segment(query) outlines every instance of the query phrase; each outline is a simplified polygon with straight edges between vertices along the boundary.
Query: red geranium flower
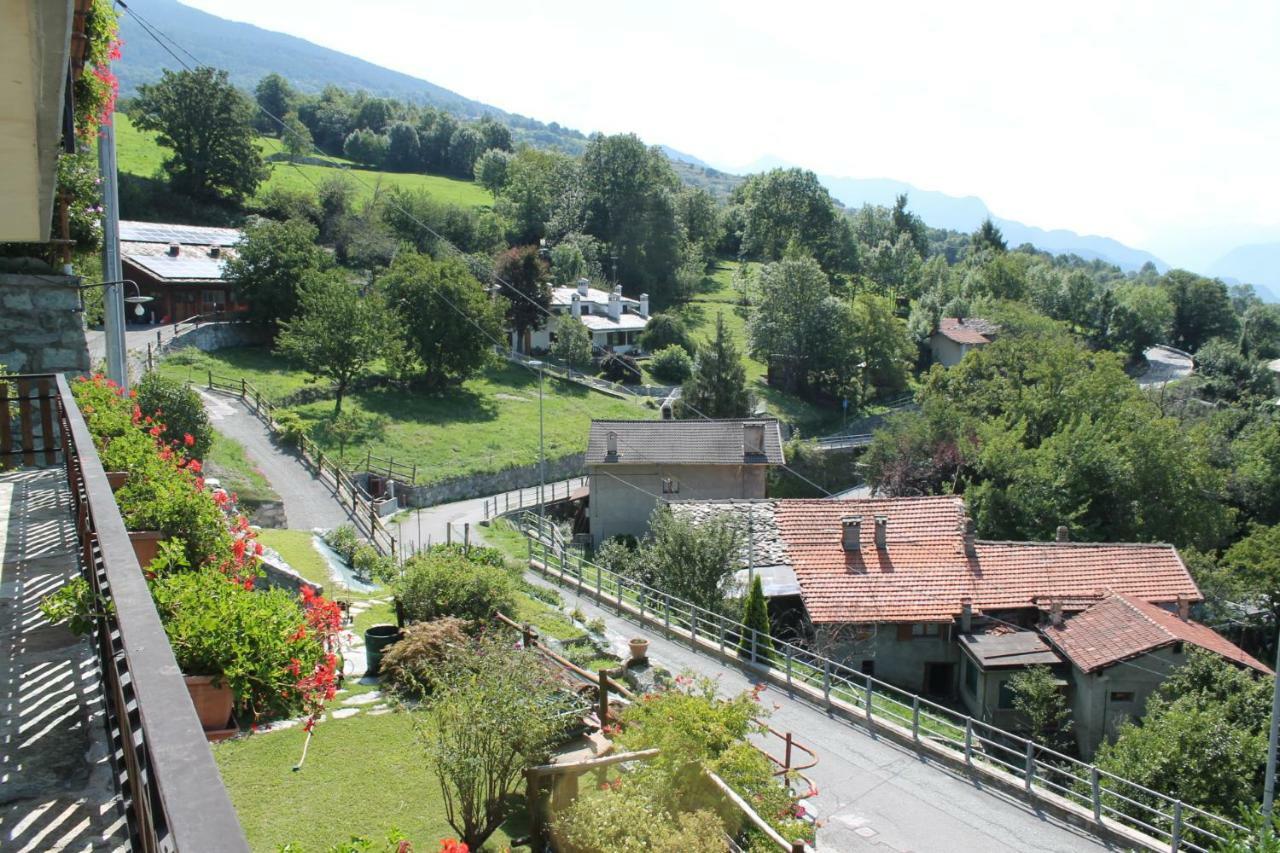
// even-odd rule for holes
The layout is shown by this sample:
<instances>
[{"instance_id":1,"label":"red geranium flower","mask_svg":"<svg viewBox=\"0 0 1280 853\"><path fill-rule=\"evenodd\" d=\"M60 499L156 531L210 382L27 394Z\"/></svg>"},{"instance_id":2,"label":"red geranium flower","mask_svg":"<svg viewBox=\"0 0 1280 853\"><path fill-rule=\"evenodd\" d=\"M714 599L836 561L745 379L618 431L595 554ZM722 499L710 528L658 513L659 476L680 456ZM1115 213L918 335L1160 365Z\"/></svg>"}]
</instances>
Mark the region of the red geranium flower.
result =
<instances>
[{"instance_id":1,"label":"red geranium flower","mask_svg":"<svg viewBox=\"0 0 1280 853\"><path fill-rule=\"evenodd\" d=\"M185 446L190 447L194 446L195 442L195 438L189 433L185 433L183 439Z\"/></svg>"}]
</instances>

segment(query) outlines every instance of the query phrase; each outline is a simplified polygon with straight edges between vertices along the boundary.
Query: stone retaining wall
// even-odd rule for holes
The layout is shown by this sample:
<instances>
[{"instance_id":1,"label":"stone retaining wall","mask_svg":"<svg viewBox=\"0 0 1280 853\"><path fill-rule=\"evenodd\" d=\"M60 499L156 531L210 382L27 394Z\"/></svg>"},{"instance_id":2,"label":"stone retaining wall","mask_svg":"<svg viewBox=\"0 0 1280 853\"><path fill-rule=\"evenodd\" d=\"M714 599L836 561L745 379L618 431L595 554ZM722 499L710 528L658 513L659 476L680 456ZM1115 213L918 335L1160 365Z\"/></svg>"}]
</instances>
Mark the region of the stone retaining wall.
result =
<instances>
[{"instance_id":1,"label":"stone retaining wall","mask_svg":"<svg viewBox=\"0 0 1280 853\"><path fill-rule=\"evenodd\" d=\"M90 361L83 325L83 313L79 312L78 278L74 276L2 274L0 278L0 367L16 373L88 372Z\"/></svg>"},{"instance_id":2,"label":"stone retaining wall","mask_svg":"<svg viewBox=\"0 0 1280 853\"><path fill-rule=\"evenodd\" d=\"M540 465L534 464L508 468L501 471L454 477L426 485L412 486L397 482L395 491L401 498L401 503L414 507L426 507L471 498L482 497L537 485L540 479ZM548 483L586 474L585 452L546 461L546 479Z\"/></svg>"},{"instance_id":3,"label":"stone retaining wall","mask_svg":"<svg viewBox=\"0 0 1280 853\"><path fill-rule=\"evenodd\" d=\"M220 349L262 344L267 341L265 331L259 327L248 323L214 322L181 332L164 344L164 352L170 352L177 349L191 347L204 351L212 351Z\"/></svg>"}]
</instances>

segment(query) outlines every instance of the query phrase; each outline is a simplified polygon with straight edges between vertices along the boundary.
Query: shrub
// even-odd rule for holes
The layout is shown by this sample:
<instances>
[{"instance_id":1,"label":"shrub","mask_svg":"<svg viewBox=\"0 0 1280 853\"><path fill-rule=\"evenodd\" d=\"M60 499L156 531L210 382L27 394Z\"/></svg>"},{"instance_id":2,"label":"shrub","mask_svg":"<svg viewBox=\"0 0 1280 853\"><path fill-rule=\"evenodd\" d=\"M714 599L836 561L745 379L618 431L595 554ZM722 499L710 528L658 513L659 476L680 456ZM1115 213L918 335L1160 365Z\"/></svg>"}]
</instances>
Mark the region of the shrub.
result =
<instances>
[{"instance_id":1,"label":"shrub","mask_svg":"<svg viewBox=\"0 0 1280 853\"><path fill-rule=\"evenodd\" d=\"M238 707L256 716L267 714L287 715L300 710L304 697L298 678L321 664L326 654L321 641L306 629L307 615L296 599L283 590L251 591L213 568L198 571L164 574L155 580L151 587L156 606L182 672L189 675L214 675L232 688Z\"/></svg>"},{"instance_id":2,"label":"shrub","mask_svg":"<svg viewBox=\"0 0 1280 853\"><path fill-rule=\"evenodd\" d=\"M324 542L339 555L343 561L354 568L353 562L357 550L362 543L353 526L349 524L344 524L330 530L323 534Z\"/></svg>"},{"instance_id":3,"label":"shrub","mask_svg":"<svg viewBox=\"0 0 1280 853\"><path fill-rule=\"evenodd\" d=\"M673 385L683 383L692 373L693 361L684 349L676 345L671 345L659 350L654 353L649 365L650 372L658 379Z\"/></svg>"},{"instance_id":4,"label":"shrub","mask_svg":"<svg viewBox=\"0 0 1280 853\"><path fill-rule=\"evenodd\" d=\"M361 543L356 549L351 561L351 566L355 574L360 578L366 581L374 581L384 584L392 583L397 574L395 561L391 558L381 554L372 545Z\"/></svg>"},{"instance_id":5,"label":"shrub","mask_svg":"<svg viewBox=\"0 0 1280 853\"><path fill-rule=\"evenodd\" d=\"M640 344L646 351L653 353L670 346L679 346L691 357L696 354L696 346L683 321L677 316L660 312L651 317L640 337Z\"/></svg>"},{"instance_id":6,"label":"shrub","mask_svg":"<svg viewBox=\"0 0 1280 853\"><path fill-rule=\"evenodd\" d=\"M435 544L428 549L427 553L431 554L457 556L464 558L470 562L497 567L506 567L506 558L502 551L492 547L472 545L468 546L456 543Z\"/></svg>"},{"instance_id":7,"label":"shrub","mask_svg":"<svg viewBox=\"0 0 1280 853\"><path fill-rule=\"evenodd\" d=\"M604 358L601 363L602 372L606 379L619 384L638 383L641 377L641 372L635 359L628 355L609 353Z\"/></svg>"},{"instance_id":8,"label":"shrub","mask_svg":"<svg viewBox=\"0 0 1280 853\"><path fill-rule=\"evenodd\" d=\"M213 440L213 429L199 395L183 383L154 372L145 375L137 388L137 404L144 415L149 415L162 426L161 440L168 445L184 447L188 456L203 460Z\"/></svg>"},{"instance_id":9,"label":"shrub","mask_svg":"<svg viewBox=\"0 0 1280 853\"><path fill-rule=\"evenodd\" d=\"M425 552L405 562L401 576L393 586L408 621L423 621L448 616L477 621L488 621L496 611L512 612L516 602L516 584L505 568L470 561L463 557L452 554Z\"/></svg>"},{"instance_id":10,"label":"shrub","mask_svg":"<svg viewBox=\"0 0 1280 853\"><path fill-rule=\"evenodd\" d=\"M552 831L556 849L576 853L681 853L694 850L727 850L727 845L720 841L725 830L721 819L711 810L701 810L674 816L653 800L637 785L624 782L618 789L593 795L583 795L553 818Z\"/></svg>"},{"instance_id":11,"label":"shrub","mask_svg":"<svg viewBox=\"0 0 1280 853\"><path fill-rule=\"evenodd\" d=\"M296 447L300 446L307 435L308 429L307 425L296 411L288 410L277 410L274 416L275 424L275 430L286 444Z\"/></svg>"},{"instance_id":12,"label":"shrub","mask_svg":"<svg viewBox=\"0 0 1280 853\"><path fill-rule=\"evenodd\" d=\"M452 616L439 619L415 623L405 629L403 638L388 648L384 653L381 665L382 678L385 684L402 693L417 695L431 692L440 673L440 668L451 652L469 647L470 641L466 633L467 622Z\"/></svg>"}]
</instances>

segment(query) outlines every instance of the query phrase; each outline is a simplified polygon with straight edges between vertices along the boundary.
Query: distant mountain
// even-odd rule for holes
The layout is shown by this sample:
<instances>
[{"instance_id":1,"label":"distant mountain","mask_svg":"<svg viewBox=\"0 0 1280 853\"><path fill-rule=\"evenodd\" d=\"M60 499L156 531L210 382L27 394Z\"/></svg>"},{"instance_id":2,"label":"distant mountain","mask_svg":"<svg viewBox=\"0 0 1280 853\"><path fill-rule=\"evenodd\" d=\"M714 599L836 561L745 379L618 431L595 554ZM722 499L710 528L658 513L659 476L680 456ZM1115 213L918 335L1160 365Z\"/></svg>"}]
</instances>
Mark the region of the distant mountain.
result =
<instances>
[{"instance_id":1,"label":"distant mountain","mask_svg":"<svg viewBox=\"0 0 1280 853\"><path fill-rule=\"evenodd\" d=\"M1208 274L1226 279L1253 284L1260 297L1269 302L1280 302L1280 242L1240 246L1220 258L1209 267Z\"/></svg>"}]
</instances>

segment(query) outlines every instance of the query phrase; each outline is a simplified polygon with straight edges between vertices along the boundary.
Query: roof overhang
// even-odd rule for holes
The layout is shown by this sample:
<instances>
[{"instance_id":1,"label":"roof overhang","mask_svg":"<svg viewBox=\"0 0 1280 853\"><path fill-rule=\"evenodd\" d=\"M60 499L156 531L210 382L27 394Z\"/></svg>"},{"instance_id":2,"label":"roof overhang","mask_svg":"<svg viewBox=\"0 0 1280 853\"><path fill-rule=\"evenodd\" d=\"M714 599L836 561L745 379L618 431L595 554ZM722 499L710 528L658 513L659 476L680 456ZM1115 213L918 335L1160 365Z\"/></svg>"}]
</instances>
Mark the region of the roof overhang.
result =
<instances>
[{"instance_id":1,"label":"roof overhang","mask_svg":"<svg viewBox=\"0 0 1280 853\"><path fill-rule=\"evenodd\" d=\"M42 242L49 241L56 183L57 158L62 138L63 109L69 63L74 0L0 0L0 93L0 183L0 241Z\"/></svg>"}]
</instances>

